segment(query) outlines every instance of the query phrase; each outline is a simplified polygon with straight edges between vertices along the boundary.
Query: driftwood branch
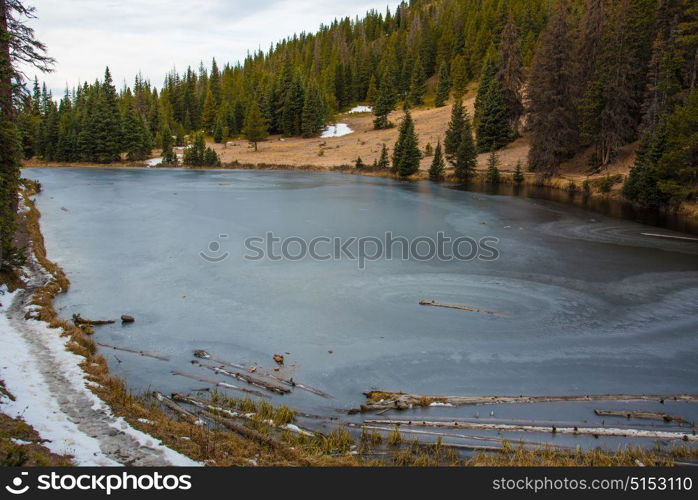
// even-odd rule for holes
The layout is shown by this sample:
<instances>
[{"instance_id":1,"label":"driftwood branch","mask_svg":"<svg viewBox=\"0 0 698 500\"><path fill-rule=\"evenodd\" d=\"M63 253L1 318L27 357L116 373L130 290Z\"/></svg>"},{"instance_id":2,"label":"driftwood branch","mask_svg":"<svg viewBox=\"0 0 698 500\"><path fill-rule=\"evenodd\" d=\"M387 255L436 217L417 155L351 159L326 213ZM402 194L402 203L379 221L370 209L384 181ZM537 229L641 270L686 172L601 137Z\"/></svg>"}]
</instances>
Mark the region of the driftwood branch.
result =
<instances>
[{"instance_id":1,"label":"driftwood branch","mask_svg":"<svg viewBox=\"0 0 698 500\"><path fill-rule=\"evenodd\" d=\"M469 306L462 305L441 303L433 300L420 300L418 305L439 307L448 308L466 311L482 313L486 314L502 316L507 316L503 313Z\"/></svg>"},{"instance_id":2,"label":"driftwood branch","mask_svg":"<svg viewBox=\"0 0 698 500\"><path fill-rule=\"evenodd\" d=\"M242 387L208 378L175 370L171 372L173 375L180 376L188 378L202 382L208 383L218 387L239 391L265 398L269 398L269 396L259 391Z\"/></svg>"},{"instance_id":3,"label":"driftwood branch","mask_svg":"<svg viewBox=\"0 0 698 500\"><path fill-rule=\"evenodd\" d=\"M218 358L203 350L194 350L194 356L199 358L208 360L240 370L244 370L253 373L257 373L261 375L272 379L288 386L304 390L327 399L334 399L331 395L318 389L295 381L291 378L287 379L279 376L269 370L257 365L247 366L241 364Z\"/></svg>"},{"instance_id":4,"label":"driftwood branch","mask_svg":"<svg viewBox=\"0 0 698 500\"><path fill-rule=\"evenodd\" d=\"M97 342L98 346L109 348L116 350L133 353L142 356L160 360L163 361L169 361L170 359L169 357L155 353L147 351L139 350L107 344L105 343Z\"/></svg>"},{"instance_id":5,"label":"driftwood branch","mask_svg":"<svg viewBox=\"0 0 698 500\"><path fill-rule=\"evenodd\" d=\"M272 383L263 380L243 372L233 371L217 366L208 365L194 360L190 363L208 369L216 373L228 376L248 383L249 384L262 388L281 395L292 392L288 388Z\"/></svg>"},{"instance_id":6,"label":"driftwood branch","mask_svg":"<svg viewBox=\"0 0 698 500\"><path fill-rule=\"evenodd\" d=\"M159 392L154 392L153 395L160 403L175 413L183 420L197 425L201 425L201 420L195 415L183 408L172 400L163 394Z\"/></svg>"}]
</instances>

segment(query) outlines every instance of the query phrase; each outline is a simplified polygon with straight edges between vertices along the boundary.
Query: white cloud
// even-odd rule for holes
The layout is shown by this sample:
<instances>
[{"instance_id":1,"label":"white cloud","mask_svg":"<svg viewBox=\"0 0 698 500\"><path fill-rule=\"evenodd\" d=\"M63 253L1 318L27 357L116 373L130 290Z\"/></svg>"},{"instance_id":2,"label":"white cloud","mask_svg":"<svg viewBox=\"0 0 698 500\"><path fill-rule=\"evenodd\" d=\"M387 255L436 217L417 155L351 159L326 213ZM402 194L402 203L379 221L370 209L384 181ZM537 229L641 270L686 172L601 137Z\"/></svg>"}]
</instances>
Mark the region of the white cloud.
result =
<instances>
[{"instance_id":1,"label":"white cloud","mask_svg":"<svg viewBox=\"0 0 698 500\"><path fill-rule=\"evenodd\" d=\"M83 81L92 81L103 76L105 66L109 66L118 87L125 80L130 83L138 70L155 85L160 86L167 71L176 66L180 71L189 66L197 68L202 59L207 66L214 56L221 67L226 62L234 63L243 59L247 53L261 48L266 51L271 44L295 33L315 31L322 24L330 24L335 18L360 16L370 9L384 10L388 4L393 12L399 2L384 0L360 0L353 2L338 0L206 0L194 2L190 0L102 0L29 0L36 8L37 19L32 21L37 37L48 46L49 52L57 61L54 74L38 75L59 96L66 86L72 87ZM34 76L35 70L24 69L29 78Z\"/></svg>"}]
</instances>

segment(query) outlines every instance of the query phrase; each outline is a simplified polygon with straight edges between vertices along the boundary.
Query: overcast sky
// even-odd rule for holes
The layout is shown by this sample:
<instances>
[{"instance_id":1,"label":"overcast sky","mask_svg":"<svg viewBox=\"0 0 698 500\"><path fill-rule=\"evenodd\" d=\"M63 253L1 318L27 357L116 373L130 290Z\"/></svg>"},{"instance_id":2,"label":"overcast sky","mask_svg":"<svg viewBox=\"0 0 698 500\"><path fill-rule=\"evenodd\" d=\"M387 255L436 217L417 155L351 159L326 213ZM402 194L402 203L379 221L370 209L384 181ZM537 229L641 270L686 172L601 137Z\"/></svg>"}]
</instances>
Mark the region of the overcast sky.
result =
<instances>
[{"instance_id":1,"label":"overcast sky","mask_svg":"<svg viewBox=\"0 0 698 500\"><path fill-rule=\"evenodd\" d=\"M247 52L261 48L267 52L270 44L295 33L315 31L321 23L328 24L335 18L360 15L373 8L383 12L388 5L393 12L399 2L387 0L107 0L28 0L27 3L36 7L37 20L32 21L37 37L48 46L49 54L57 60L54 73L37 75L60 97L66 85L73 87L82 81L102 78L105 65L109 66L118 88L126 78L130 85L138 70L155 85L160 87L166 72L174 66L181 72L189 65L196 68L202 59L207 66L214 56L221 67L225 62L234 63L245 58ZM35 70L25 70L29 78L34 78Z\"/></svg>"}]
</instances>

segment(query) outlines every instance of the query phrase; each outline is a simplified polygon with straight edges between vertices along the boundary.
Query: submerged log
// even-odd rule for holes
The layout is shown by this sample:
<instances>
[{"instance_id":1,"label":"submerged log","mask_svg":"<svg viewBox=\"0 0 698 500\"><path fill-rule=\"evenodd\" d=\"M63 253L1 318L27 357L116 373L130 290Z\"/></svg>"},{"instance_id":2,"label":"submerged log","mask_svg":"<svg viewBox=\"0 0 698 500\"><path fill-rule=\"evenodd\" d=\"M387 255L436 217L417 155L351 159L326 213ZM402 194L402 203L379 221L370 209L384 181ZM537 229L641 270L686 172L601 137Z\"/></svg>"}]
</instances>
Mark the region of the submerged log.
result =
<instances>
[{"instance_id":1,"label":"submerged log","mask_svg":"<svg viewBox=\"0 0 698 500\"><path fill-rule=\"evenodd\" d=\"M180 376L207 383L214 385L214 386L243 392L257 396L265 398L269 398L269 396L259 391L242 387L208 378L195 375L178 371L172 371L172 375Z\"/></svg>"},{"instance_id":2,"label":"submerged log","mask_svg":"<svg viewBox=\"0 0 698 500\"><path fill-rule=\"evenodd\" d=\"M277 385L252 376L245 373L231 371L224 368L205 364L194 360L190 363L214 371L215 373L224 375L246 382L250 384L270 391L282 395L292 392L288 388Z\"/></svg>"},{"instance_id":3,"label":"submerged log","mask_svg":"<svg viewBox=\"0 0 698 500\"><path fill-rule=\"evenodd\" d=\"M439 406L453 406L487 404L511 404L534 403L561 402L614 401L656 401L660 402L671 401L698 402L698 394L652 395L626 395L622 394L594 395L541 396L448 396L409 394L397 392L374 391L366 392L367 402L360 407L360 411L371 411L391 409L404 410L416 407Z\"/></svg>"},{"instance_id":4,"label":"submerged log","mask_svg":"<svg viewBox=\"0 0 698 500\"><path fill-rule=\"evenodd\" d=\"M689 433L635 429L600 427L562 427L539 425L519 425L469 422L465 421L437 421L382 419L368 419L363 422L368 424L418 426L466 429L499 431L526 432L553 433L579 435L607 436L677 440L698 442L698 436Z\"/></svg>"},{"instance_id":5,"label":"submerged log","mask_svg":"<svg viewBox=\"0 0 698 500\"><path fill-rule=\"evenodd\" d=\"M605 416L641 419L658 420L666 422L678 422L690 424L690 422L680 416L672 415L662 412L635 410L626 411L622 410L607 410L595 409L594 412L597 416Z\"/></svg>"},{"instance_id":6,"label":"submerged log","mask_svg":"<svg viewBox=\"0 0 698 500\"><path fill-rule=\"evenodd\" d=\"M222 425L226 428L246 438L263 445L268 446L278 451L291 452L290 447L284 443L270 436L265 435L257 431L212 412L203 410L202 413L205 417L210 419Z\"/></svg>"},{"instance_id":7,"label":"submerged log","mask_svg":"<svg viewBox=\"0 0 698 500\"><path fill-rule=\"evenodd\" d=\"M175 413L183 420L196 425L201 425L201 420L197 416L183 408L172 400L163 394L157 391L153 392L153 396L162 404Z\"/></svg>"},{"instance_id":8,"label":"submerged log","mask_svg":"<svg viewBox=\"0 0 698 500\"><path fill-rule=\"evenodd\" d=\"M163 361L169 361L170 359L169 357L155 353L147 351L134 349L112 345L100 342L96 342L98 346L109 348L116 350L137 354L142 356L160 360Z\"/></svg>"},{"instance_id":9,"label":"submerged log","mask_svg":"<svg viewBox=\"0 0 698 500\"><path fill-rule=\"evenodd\" d=\"M121 316L121 319L122 323L133 323L135 320L135 318L129 315L124 314L124 315Z\"/></svg>"},{"instance_id":10,"label":"submerged log","mask_svg":"<svg viewBox=\"0 0 698 500\"><path fill-rule=\"evenodd\" d=\"M506 316L504 313L468 306L462 305L441 303L433 300L420 300L418 305L440 307L481 313L493 315Z\"/></svg>"},{"instance_id":11,"label":"submerged log","mask_svg":"<svg viewBox=\"0 0 698 500\"><path fill-rule=\"evenodd\" d=\"M281 377L266 369L258 365L246 366L242 364L229 361L218 358L203 350L195 350L193 353L195 357L202 359L210 360L220 364L232 367L241 370L257 373L261 375L275 380L285 385L307 391L327 399L334 399L331 395L318 389L305 384L294 381L293 378L288 379Z\"/></svg>"},{"instance_id":12,"label":"submerged log","mask_svg":"<svg viewBox=\"0 0 698 500\"><path fill-rule=\"evenodd\" d=\"M255 414L232 410L211 404L211 401L206 401L192 397L186 394L177 393L173 393L171 399L194 406L202 410L208 411L220 414L228 418L236 418L246 420L253 420ZM312 437L313 433L294 424L276 425L270 420L268 424L280 429L289 431Z\"/></svg>"}]
</instances>

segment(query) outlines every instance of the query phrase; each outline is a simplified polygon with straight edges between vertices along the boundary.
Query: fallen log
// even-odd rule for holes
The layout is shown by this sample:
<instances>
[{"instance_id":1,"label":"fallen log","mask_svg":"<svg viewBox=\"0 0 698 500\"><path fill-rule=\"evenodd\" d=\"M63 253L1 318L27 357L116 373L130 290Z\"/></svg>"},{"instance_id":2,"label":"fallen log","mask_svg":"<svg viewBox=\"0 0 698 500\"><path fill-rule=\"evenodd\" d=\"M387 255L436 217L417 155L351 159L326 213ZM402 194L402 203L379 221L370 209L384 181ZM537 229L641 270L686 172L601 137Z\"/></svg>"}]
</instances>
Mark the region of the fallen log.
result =
<instances>
[{"instance_id":1,"label":"fallen log","mask_svg":"<svg viewBox=\"0 0 698 500\"><path fill-rule=\"evenodd\" d=\"M325 392L310 386L297 382L292 379L288 379L281 377L266 369L257 365L247 366L218 358L203 350L194 350L194 356L203 359L213 361L217 363L235 368L240 370L244 370L250 372L258 373L263 376L270 378L288 386L301 389L327 399L334 399L331 395Z\"/></svg>"},{"instance_id":2,"label":"fallen log","mask_svg":"<svg viewBox=\"0 0 698 500\"><path fill-rule=\"evenodd\" d=\"M250 384L270 391L282 395L290 393L290 389L274 384L241 372L234 372L220 367L208 365L194 360L191 363L198 366L214 371L215 373L224 375L246 382Z\"/></svg>"},{"instance_id":3,"label":"fallen log","mask_svg":"<svg viewBox=\"0 0 698 500\"><path fill-rule=\"evenodd\" d=\"M254 395L260 397L269 398L269 396L261 392L255 390L242 387L208 378L195 375L178 371L172 371L171 373L177 376L181 376L202 382L208 383L218 387L239 391Z\"/></svg>"},{"instance_id":4,"label":"fallen log","mask_svg":"<svg viewBox=\"0 0 698 500\"><path fill-rule=\"evenodd\" d=\"M92 320L85 318L81 317L80 313L76 313L72 315L72 319L73 323L77 326L83 325L96 326L107 324L112 324L116 322L113 320Z\"/></svg>"},{"instance_id":5,"label":"fallen log","mask_svg":"<svg viewBox=\"0 0 698 500\"><path fill-rule=\"evenodd\" d=\"M446 405L454 406L469 405L538 403L559 402L619 401L656 401L660 402L673 401L698 402L698 394L652 395L632 395L618 394L594 395L544 396L447 396L410 394L397 392L390 392L374 390L366 393L367 402L360 407L360 411L372 411L390 409L404 410L416 407L441 406Z\"/></svg>"},{"instance_id":6,"label":"fallen log","mask_svg":"<svg viewBox=\"0 0 698 500\"><path fill-rule=\"evenodd\" d=\"M173 393L171 399L194 406L202 410L208 411L220 414L221 413L230 418L237 418L245 420L253 420L255 415L254 413L246 413L233 410L210 404L210 402L205 401L180 393ZM279 426L274 424L272 420L266 423L279 429L286 430L311 437L313 433L296 425L291 423Z\"/></svg>"},{"instance_id":7,"label":"fallen log","mask_svg":"<svg viewBox=\"0 0 698 500\"><path fill-rule=\"evenodd\" d=\"M121 351L128 352L151 358L156 359L163 361L169 361L170 359L169 357L155 353L147 351L140 350L117 346L112 345L100 342L95 343L99 346Z\"/></svg>"},{"instance_id":8,"label":"fallen log","mask_svg":"<svg viewBox=\"0 0 698 500\"><path fill-rule=\"evenodd\" d=\"M418 305L440 307L481 313L493 315L506 316L506 314L499 312L468 306L462 305L441 303L433 300L420 300Z\"/></svg>"},{"instance_id":9,"label":"fallen log","mask_svg":"<svg viewBox=\"0 0 698 500\"><path fill-rule=\"evenodd\" d=\"M172 400L163 394L159 392L155 391L153 395L158 401L166 407L171 410L178 415L181 419L193 424L197 425L201 425L202 422L197 416L183 408Z\"/></svg>"},{"instance_id":10,"label":"fallen log","mask_svg":"<svg viewBox=\"0 0 698 500\"><path fill-rule=\"evenodd\" d=\"M225 418L212 412L203 410L202 414L206 417L222 425L226 428L246 438L272 448L286 452L290 452L289 446L282 442L269 436L264 435L257 431L235 422L228 418Z\"/></svg>"},{"instance_id":11,"label":"fallen log","mask_svg":"<svg viewBox=\"0 0 698 500\"><path fill-rule=\"evenodd\" d=\"M595 409L594 412L597 416L623 417L628 419L633 418L639 419L658 420L666 422L678 422L690 424L691 423L680 416L672 415L662 412L635 410L626 411L622 410L609 410Z\"/></svg>"},{"instance_id":12,"label":"fallen log","mask_svg":"<svg viewBox=\"0 0 698 500\"><path fill-rule=\"evenodd\" d=\"M502 443L502 438L462 434L428 431L413 429L400 429L400 433L448 438L465 439L476 441ZM513 445L524 445L539 448L545 446L560 449L575 450L576 446L554 445L548 443L532 441L517 440L510 443ZM394 431L394 427L387 427L372 425L349 423L344 425L365 429L392 432Z\"/></svg>"},{"instance_id":13,"label":"fallen log","mask_svg":"<svg viewBox=\"0 0 698 500\"><path fill-rule=\"evenodd\" d=\"M599 427L564 427L533 425L521 425L480 423L457 421L397 420L393 419L367 419L363 423L382 425L395 425L436 427L483 430L498 431L551 433L581 435L626 437L690 441L697 442L698 436L688 433L661 431Z\"/></svg>"}]
</instances>

